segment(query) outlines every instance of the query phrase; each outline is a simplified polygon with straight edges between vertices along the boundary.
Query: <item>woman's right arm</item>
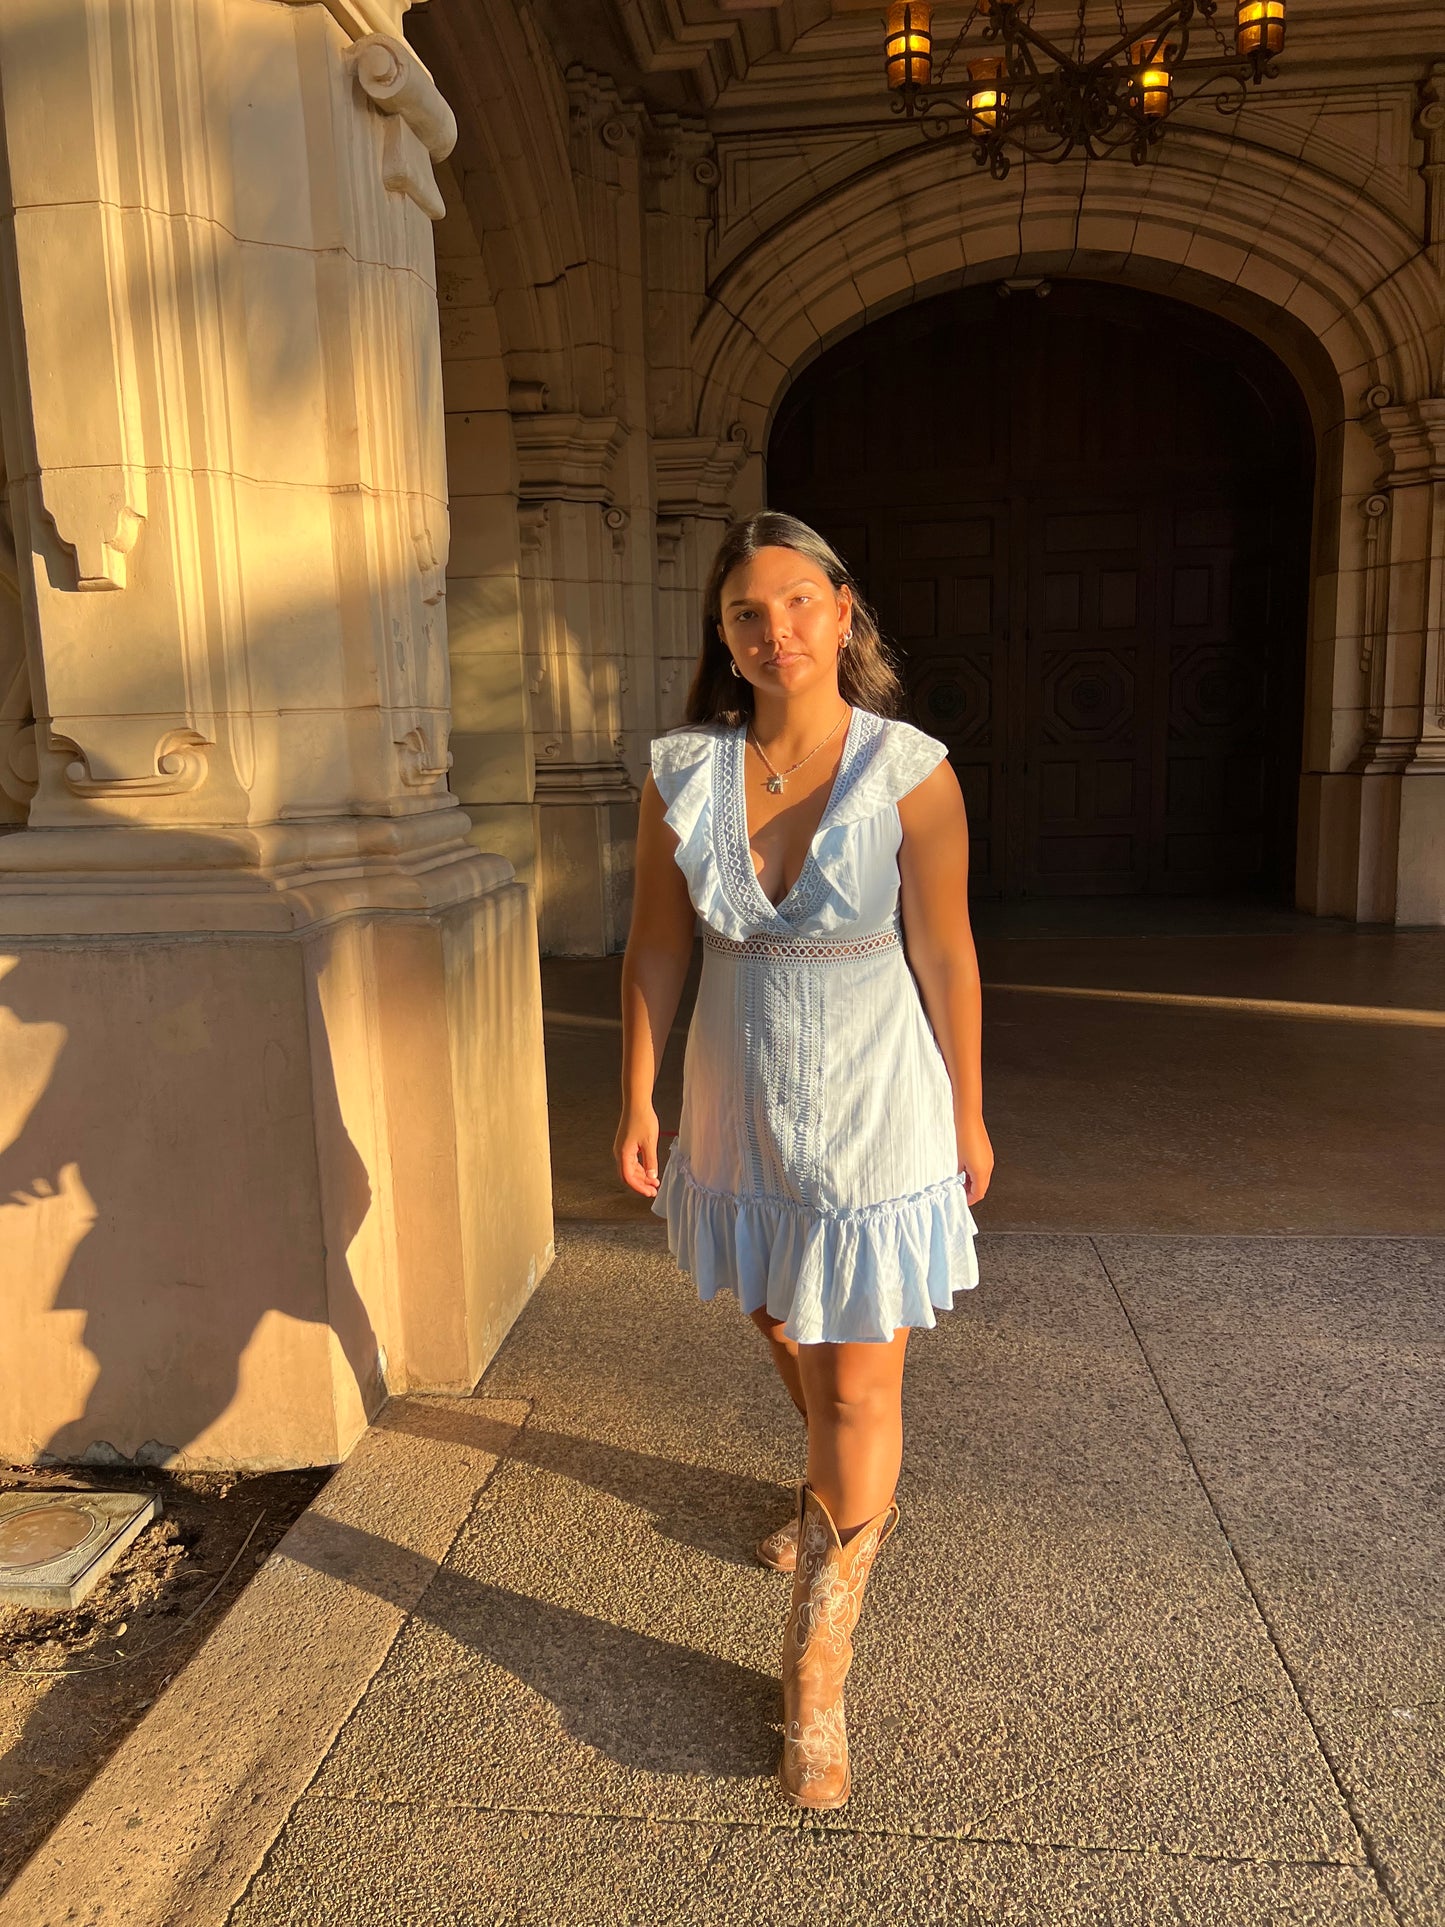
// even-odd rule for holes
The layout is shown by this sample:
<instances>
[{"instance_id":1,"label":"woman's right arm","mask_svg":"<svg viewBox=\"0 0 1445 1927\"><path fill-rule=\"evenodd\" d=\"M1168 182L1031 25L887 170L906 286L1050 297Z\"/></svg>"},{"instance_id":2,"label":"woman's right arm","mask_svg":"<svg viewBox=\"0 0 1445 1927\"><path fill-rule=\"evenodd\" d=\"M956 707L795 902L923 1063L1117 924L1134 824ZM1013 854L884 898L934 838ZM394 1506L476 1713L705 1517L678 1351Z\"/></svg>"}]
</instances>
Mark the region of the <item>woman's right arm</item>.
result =
<instances>
[{"instance_id":1,"label":"woman's right arm","mask_svg":"<svg viewBox=\"0 0 1445 1927\"><path fill-rule=\"evenodd\" d=\"M664 1047L673 1023L692 953L696 920L686 883L674 858L679 842L664 820L664 803L650 774L643 785L640 808L632 918L622 973L622 1116L613 1149L623 1183L647 1198L656 1196L659 1186L658 1121L653 1104L653 1090Z\"/></svg>"}]
</instances>

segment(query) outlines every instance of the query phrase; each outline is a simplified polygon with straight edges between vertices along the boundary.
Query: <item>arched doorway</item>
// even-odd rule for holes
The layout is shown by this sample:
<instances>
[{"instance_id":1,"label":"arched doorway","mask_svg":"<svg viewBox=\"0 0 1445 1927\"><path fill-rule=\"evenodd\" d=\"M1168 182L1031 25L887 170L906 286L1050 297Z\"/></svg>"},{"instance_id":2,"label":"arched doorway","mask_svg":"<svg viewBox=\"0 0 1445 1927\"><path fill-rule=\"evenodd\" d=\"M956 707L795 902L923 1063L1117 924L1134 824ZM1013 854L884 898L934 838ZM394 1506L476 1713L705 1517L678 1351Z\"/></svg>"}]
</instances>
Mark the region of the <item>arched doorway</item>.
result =
<instances>
[{"instance_id":1,"label":"arched doorway","mask_svg":"<svg viewBox=\"0 0 1445 1927\"><path fill-rule=\"evenodd\" d=\"M984 285L928 299L876 322L822 354L787 392L770 436L768 501L818 525L857 570L902 658L915 720L947 743L971 812L974 890L989 896L1050 896L1137 892L1293 894L1314 446L1304 402L1289 372L1255 337L1194 307L1127 287L1065 280L1048 288Z\"/></svg>"}]
</instances>

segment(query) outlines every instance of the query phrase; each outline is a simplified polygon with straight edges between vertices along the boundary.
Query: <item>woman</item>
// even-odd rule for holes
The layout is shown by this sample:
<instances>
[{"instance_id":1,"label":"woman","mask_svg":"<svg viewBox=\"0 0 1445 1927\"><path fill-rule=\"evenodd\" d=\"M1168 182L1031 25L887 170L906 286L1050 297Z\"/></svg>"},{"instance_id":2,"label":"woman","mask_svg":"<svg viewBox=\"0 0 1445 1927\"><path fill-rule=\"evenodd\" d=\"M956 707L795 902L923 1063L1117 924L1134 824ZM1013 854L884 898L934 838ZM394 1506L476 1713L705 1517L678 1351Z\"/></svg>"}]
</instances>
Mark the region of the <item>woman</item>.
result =
<instances>
[{"instance_id":1,"label":"woman","mask_svg":"<svg viewBox=\"0 0 1445 1927\"><path fill-rule=\"evenodd\" d=\"M766 1337L780 1378L807 1425L807 1469L796 1519L763 1540L758 1557L795 1575L784 1641L783 1794L799 1807L839 1807L851 1791L842 1691L868 1572L898 1516L894 1495L901 1459L901 1382L908 1334L977 1280L970 1206L985 1195L994 1161L980 1106L980 985L967 916L967 829L962 798L941 744L893 718L899 691L873 620L836 553L801 521L764 512L727 530L706 589L703 642L682 729L655 741L641 803L634 912L623 972L623 1115L614 1147L622 1179L667 1218L671 1250L707 1300L729 1288ZM705 960L685 1058L683 1115L676 1147L660 1180L653 1086L701 922Z\"/></svg>"}]
</instances>

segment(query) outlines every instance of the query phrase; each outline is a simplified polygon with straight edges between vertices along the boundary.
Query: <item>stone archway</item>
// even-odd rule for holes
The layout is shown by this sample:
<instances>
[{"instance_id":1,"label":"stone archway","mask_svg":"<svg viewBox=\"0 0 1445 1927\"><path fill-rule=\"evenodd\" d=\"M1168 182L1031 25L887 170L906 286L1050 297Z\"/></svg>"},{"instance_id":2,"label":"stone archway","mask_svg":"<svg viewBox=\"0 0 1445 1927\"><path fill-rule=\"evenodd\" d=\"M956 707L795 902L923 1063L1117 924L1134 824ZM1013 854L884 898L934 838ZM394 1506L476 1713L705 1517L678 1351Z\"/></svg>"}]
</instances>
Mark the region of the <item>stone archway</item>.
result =
<instances>
[{"instance_id":1,"label":"stone archway","mask_svg":"<svg viewBox=\"0 0 1445 1927\"><path fill-rule=\"evenodd\" d=\"M976 177L947 148L898 152L815 194L717 273L694 343L700 434L744 441L750 453L731 496L737 513L762 504L765 450L774 415L793 380L826 348L874 318L937 292L1008 276L1071 275L1154 288L1232 320L1265 342L1299 380L1314 426L1318 454L1300 779L1295 897L1302 908L1369 921L1445 922L1445 647L1439 611L1445 604L1445 560L1439 531L1445 509L1445 402L1436 397L1431 343L1438 324L1438 279L1412 228L1373 207L1363 214L1355 190L1308 160L1199 130L1179 130L1166 158L1148 168L1053 169L998 184Z\"/></svg>"},{"instance_id":2,"label":"stone archway","mask_svg":"<svg viewBox=\"0 0 1445 1927\"><path fill-rule=\"evenodd\" d=\"M826 350L788 391L770 436L768 502L818 525L851 561L898 649L916 720L946 742L970 809L973 891L980 896L1238 893L1293 897L1314 438L1298 386L1256 338L1191 306L1131 288L1066 280L965 288L899 309Z\"/></svg>"}]
</instances>

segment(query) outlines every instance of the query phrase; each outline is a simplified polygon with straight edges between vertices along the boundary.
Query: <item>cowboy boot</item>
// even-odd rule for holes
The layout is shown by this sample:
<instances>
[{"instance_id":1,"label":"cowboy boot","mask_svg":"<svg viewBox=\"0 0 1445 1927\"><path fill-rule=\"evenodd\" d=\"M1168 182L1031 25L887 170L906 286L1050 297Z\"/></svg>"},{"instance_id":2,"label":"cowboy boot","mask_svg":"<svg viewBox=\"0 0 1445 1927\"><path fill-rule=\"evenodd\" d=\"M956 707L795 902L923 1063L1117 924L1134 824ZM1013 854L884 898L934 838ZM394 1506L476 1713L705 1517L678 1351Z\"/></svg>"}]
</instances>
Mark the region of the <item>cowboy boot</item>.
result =
<instances>
[{"instance_id":1,"label":"cowboy boot","mask_svg":"<svg viewBox=\"0 0 1445 1927\"><path fill-rule=\"evenodd\" d=\"M799 1529L798 1515L795 1511L784 1523L755 1544L755 1555L759 1563L768 1568L789 1574L795 1570Z\"/></svg>"},{"instance_id":2,"label":"cowboy boot","mask_svg":"<svg viewBox=\"0 0 1445 1927\"><path fill-rule=\"evenodd\" d=\"M784 1523L756 1543L755 1556L760 1564L774 1570L790 1573L795 1569L798 1537L798 1520L795 1512Z\"/></svg>"},{"instance_id":3,"label":"cowboy boot","mask_svg":"<svg viewBox=\"0 0 1445 1927\"><path fill-rule=\"evenodd\" d=\"M765 1567L789 1574L795 1570L798 1533L798 1511L796 1505L789 1518L782 1524L756 1543L754 1550L758 1562ZM803 1413L804 1428L807 1432L807 1415Z\"/></svg>"},{"instance_id":4,"label":"cowboy boot","mask_svg":"<svg viewBox=\"0 0 1445 1927\"><path fill-rule=\"evenodd\" d=\"M850 1796L851 1784L843 1690L852 1657L852 1641L870 1571L879 1549L896 1525L899 1510L894 1502L842 1544L832 1517L806 1482L800 1486L797 1559L783 1652L784 1736L779 1778L784 1797L797 1806L818 1809L842 1806Z\"/></svg>"}]
</instances>

